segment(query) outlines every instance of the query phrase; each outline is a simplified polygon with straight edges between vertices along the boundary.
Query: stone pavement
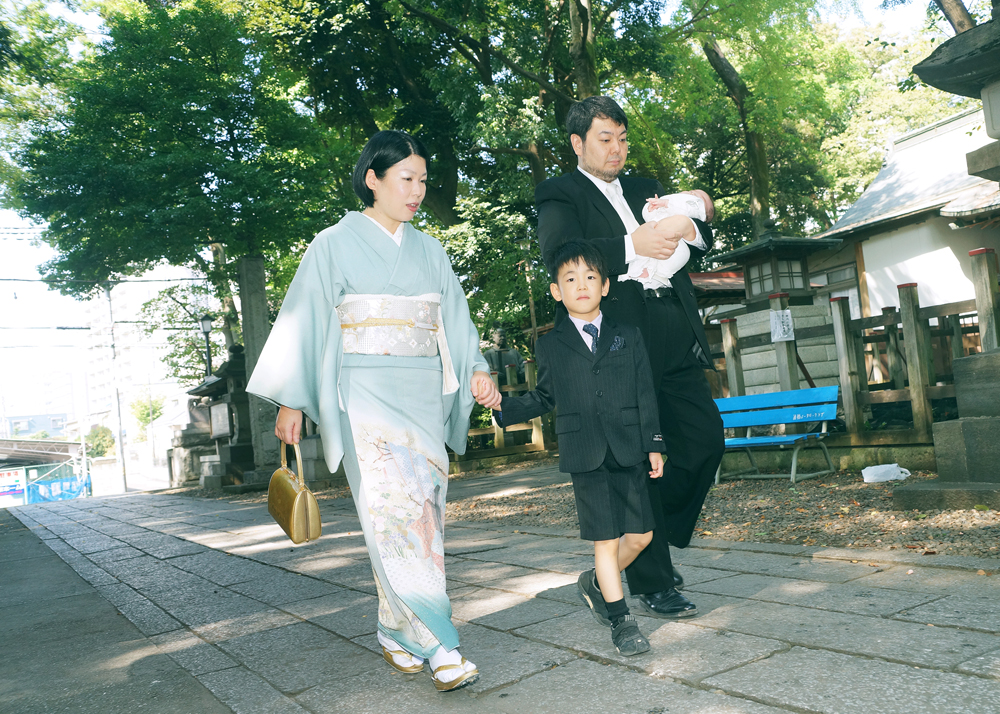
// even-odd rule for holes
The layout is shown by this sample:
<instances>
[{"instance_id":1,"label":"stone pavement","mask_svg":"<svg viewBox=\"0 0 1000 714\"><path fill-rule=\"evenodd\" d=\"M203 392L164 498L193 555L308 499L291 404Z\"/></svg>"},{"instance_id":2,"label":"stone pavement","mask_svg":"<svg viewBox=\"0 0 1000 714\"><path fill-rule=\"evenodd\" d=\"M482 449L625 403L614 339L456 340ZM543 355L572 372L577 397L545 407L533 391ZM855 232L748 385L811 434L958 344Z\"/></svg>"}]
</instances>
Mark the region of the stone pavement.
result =
<instances>
[{"instance_id":1,"label":"stone pavement","mask_svg":"<svg viewBox=\"0 0 1000 714\"><path fill-rule=\"evenodd\" d=\"M576 574L593 564L590 546L567 530L450 521L446 535L446 570L463 651L483 672L478 685L450 694L437 694L427 673L406 676L389 669L376 650L376 593L353 505L348 499L323 503L324 535L318 542L293 547L271 520L265 506L152 493L34 505L0 512L0 630L5 666L0 679L0 711L12 714L43 712L217 712L280 714L287 712L508 713L759 714L785 712L948 714L1000 714L1000 561L868 551L699 540L676 557L701 615L678 623L639 617L652 651L630 659L616 655L607 630L595 623L576 595ZM564 479L550 467L534 466L511 475L466 478L451 484L452 496L481 495Z\"/></svg>"}]
</instances>

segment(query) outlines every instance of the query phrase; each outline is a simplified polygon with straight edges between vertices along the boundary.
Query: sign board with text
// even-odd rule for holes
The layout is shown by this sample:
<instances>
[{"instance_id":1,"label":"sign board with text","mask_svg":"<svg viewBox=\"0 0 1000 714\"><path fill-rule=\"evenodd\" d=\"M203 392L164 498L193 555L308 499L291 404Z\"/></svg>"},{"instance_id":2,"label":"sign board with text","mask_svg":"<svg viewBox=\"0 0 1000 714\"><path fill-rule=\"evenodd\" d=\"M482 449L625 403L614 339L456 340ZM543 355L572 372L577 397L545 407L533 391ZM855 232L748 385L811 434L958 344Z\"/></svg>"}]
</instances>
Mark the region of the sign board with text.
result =
<instances>
[{"instance_id":1,"label":"sign board with text","mask_svg":"<svg viewBox=\"0 0 1000 714\"><path fill-rule=\"evenodd\" d=\"M26 483L26 476L24 467L15 469L0 470L0 507L4 507L24 505L25 501Z\"/></svg>"}]
</instances>

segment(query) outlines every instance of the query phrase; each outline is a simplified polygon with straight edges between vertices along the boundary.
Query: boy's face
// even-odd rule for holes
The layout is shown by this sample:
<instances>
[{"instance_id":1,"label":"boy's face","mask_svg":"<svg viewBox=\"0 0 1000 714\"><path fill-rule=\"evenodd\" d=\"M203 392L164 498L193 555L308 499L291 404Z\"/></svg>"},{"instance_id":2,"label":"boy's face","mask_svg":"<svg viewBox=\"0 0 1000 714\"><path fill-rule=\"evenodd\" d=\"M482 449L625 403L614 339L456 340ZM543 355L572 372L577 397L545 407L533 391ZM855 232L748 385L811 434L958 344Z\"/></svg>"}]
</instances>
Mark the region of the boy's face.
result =
<instances>
[{"instance_id":1,"label":"boy's face","mask_svg":"<svg viewBox=\"0 0 1000 714\"><path fill-rule=\"evenodd\" d=\"M554 299L562 302L571 316L590 322L598 316L602 297L608 294L610 284L607 279L602 281L599 273L591 268L582 259L576 262L565 264L559 268L557 282L550 284L550 291Z\"/></svg>"}]
</instances>

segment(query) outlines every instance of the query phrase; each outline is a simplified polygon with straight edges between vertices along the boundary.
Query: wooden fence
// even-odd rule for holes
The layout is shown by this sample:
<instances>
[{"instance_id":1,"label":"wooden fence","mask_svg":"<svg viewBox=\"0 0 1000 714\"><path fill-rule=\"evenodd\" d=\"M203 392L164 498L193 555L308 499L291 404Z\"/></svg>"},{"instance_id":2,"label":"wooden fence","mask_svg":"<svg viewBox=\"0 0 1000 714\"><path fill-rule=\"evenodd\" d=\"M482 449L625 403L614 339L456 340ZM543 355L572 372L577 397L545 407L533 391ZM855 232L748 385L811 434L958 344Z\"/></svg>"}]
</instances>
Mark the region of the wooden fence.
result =
<instances>
[{"instance_id":1,"label":"wooden fence","mask_svg":"<svg viewBox=\"0 0 1000 714\"><path fill-rule=\"evenodd\" d=\"M547 449L545 434L545 425L543 417L538 417L527 423L518 424L502 428L496 425L486 428L470 429L466 454L460 456L452 452L448 452L451 462L459 462L543 451ZM513 364L506 367L506 385L500 386L497 372L490 372L493 380L503 394L515 395L534 389L537 382L537 372L534 360L525 360L525 382L519 384L517 380L516 368ZM525 441L519 434L530 430L530 437L527 443L512 443Z\"/></svg>"},{"instance_id":2,"label":"wooden fence","mask_svg":"<svg viewBox=\"0 0 1000 714\"><path fill-rule=\"evenodd\" d=\"M915 437L921 441L930 442L933 419L930 400L954 397L955 391L951 379L951 361L964 355L967 336L978 335L981 349L985 351L998 347L998 286L997 257L993 248L970 251L976 299L925 307L920 307L916 282L898 285L899 308L884 308L881 315L851 320L847 297L830 298L832 324L796 329L794 341L774 343L780 390L799 389L799 362L795 340L833 335L835 340L844 417L848 433L856 434L864 430L865 414L873 404L909 402L912 409ZM740 353L745 349L771 344L770 333L740 339L735 319L722 320L722 350L725 357L730 396L746 394ZM788 294L770 295L770 310L777 311L788 309ZM932 318L937 320L937 327L929 325Z\"/></svg>"}]
</instances>

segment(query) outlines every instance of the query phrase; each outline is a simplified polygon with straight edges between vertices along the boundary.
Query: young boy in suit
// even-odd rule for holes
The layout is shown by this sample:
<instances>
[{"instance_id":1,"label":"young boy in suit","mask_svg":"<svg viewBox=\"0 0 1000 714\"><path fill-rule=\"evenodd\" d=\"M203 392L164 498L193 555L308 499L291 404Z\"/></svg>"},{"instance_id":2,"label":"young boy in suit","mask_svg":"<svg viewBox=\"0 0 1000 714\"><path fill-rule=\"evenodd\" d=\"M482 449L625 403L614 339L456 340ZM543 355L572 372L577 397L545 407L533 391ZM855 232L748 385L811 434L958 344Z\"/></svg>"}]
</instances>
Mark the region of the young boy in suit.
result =
<instances>
[{"instance_id":1,"label":"young boy in suit","mask_svg":"<svg viewBox=\"0 0 1000 714\"><path fill-rule=\"evenodd\" d=\"M582 572L577 586L599 623L612 628L612 641L621 655L637 655L650 649L625 601L620 574L651 541L654 518L647 488L647 457L649 477L660 478L663 468L663 440L659 430L657 406L649 360L638 328L616 323L601 315L601 297L608 295L609 283L603 255L590 243L570 242L561 247L555 257L550 293L565 305L569 317L537 341L536 352L539 368L538 388L519 397L503 397L501 411L493 413L499 425L522 423L557 408L556 430L559 439L560 471L571 473L582 539L595 541L595 569Z\"/></svg>"}]
</instances>

